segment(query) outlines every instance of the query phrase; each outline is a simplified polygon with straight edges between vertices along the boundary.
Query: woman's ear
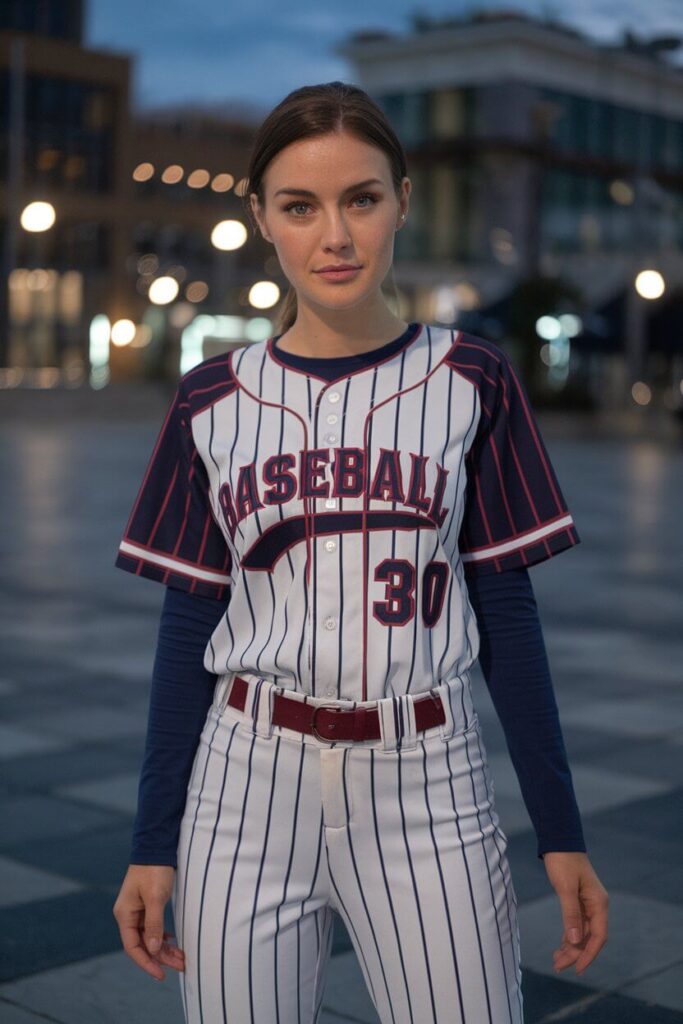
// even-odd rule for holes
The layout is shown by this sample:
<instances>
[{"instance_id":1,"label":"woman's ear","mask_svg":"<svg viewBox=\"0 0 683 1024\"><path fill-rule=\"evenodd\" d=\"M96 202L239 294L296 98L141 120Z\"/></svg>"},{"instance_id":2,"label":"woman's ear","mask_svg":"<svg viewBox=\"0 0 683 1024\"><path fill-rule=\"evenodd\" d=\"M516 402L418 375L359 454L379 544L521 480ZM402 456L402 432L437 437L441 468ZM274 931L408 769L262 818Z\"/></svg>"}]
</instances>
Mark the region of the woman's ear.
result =
<instances>
[{"instance_id":1,"label":"woman's ear","mask_svg":"<svg viewBox=\"0 0 683 1024\"><path fill-rule=\"evenodd\" d=\"M252 213L263 238L268 241L271 241L266 232L262 216L261 208L256 193L250 193L249 197Z\"/></svg>"}]
</instances>

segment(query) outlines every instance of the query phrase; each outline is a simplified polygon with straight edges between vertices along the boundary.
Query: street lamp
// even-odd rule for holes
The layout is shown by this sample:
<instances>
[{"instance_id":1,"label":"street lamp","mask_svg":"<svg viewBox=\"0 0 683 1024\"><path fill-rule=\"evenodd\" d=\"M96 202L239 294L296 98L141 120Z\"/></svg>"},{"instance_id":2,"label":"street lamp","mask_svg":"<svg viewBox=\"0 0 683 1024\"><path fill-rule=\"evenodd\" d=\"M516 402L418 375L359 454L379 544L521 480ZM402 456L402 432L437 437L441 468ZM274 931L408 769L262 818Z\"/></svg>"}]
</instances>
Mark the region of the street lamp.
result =
<instances>
[{"instance_id":1,"label":"street lamp","mask_svg":"<svg viewBox=\"0 0 683 1024\"><path fill-rule=\"evenodd\" d=\"M245 226L241 221L233 219L228 219L217 223L213 229L211 235L211 241L214 247L222 251L232 251L241 248L245 243L247 239L247 231Z\"/></svg>"},{"instance_id":2,"label":"street lamp","mask_svg":"<svg viewBox=\"0 0 683 1024\"><path fill-rule=\"evenodd\" d=\"M266 309L271 308L276 304L280 297L280 288L275 282L264 280L253 284L249 290L248 297L250 304L257 309Z\"/></svg>"},{"instance_id":3,"label":"street lamp","mask_svg":"<svg viewBox=\"0 0 683 1024\"><path fill-rule=\"evenodd\" d=\"M165 305L173 301L178 294L179 290L178 282L174 277L168 276L161 276L153 281L148 290L148 296L151 302L157 305Z\"/></svg>"},{"instance_id":4,"label":"street lamp","mask_svg":"<svg viewBox=\"0 0 683 1024\"><path fill-rule=\"evenodd\" d=\"M637 274L634 283L635 288L638 294L644 299L653 300L660 298L665 290L665 282L661 273L653 269L644 269Z\"/></svg>"},{"instance_id":5,"label":"street lamp","mask_svg":"<svg viewBox=\"0 0 683 1024\"><path fill-rule=\"evenodd\" d=\"M56 218L55 208L51 203L43 201L33 201L24 208L20 216L20 224L27 231L35 233L44 232L54 225Z\"/></svg>"}]
</instances>

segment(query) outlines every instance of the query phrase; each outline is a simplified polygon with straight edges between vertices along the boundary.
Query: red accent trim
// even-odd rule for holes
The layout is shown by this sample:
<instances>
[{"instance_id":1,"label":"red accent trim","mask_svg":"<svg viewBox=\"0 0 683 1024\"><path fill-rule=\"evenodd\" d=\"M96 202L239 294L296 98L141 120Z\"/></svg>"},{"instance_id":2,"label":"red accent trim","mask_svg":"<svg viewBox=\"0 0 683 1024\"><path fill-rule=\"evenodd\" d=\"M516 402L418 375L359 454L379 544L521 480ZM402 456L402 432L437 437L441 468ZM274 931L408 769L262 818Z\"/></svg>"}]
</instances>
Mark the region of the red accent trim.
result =
<instances>
[{"instance_id":1,"label":"red accent trim","mask_svg":"<svg viewBox=\"0 0 683 1024\"><path fill-rule=\"evenodd\" d=\"M172 478L161 506L156 520L148 538L148 544L152 541L165 512L177 479L179 467L179 463L176 463Z\"/></svg>"},{"instance_id":2,"label":"red accent trim","mask_svg":"<svg viewBox=\"0 0 683 1024\"><path fill-rule=\"evenodd\" d=\"M194 461L198 454L195 449L193 453L187 479L188 483L188 492L186 498L183 519L178 532L172 555L172 557L176 557L187 527L189 516L189 509L191 498L191 483L194 473ZM167 570L163 582L167 584L168 573L172 570Z\"/></svg>"},{"instance_id":3,"label":"red accent trim","mask_svg":"<svg viewBox=\"0 0 683 1024\"><path fill-rule=\"evenodd\" d=\"M304 448L308 449L308 432L305 420L297 411L281 403L266 400L251 392L235 372L232 367L232 357L236 349L229 353L228 359L230 372L235 380L239 388L254 401L263 405L280 409L292 414L301 422L304 435ZM307 551L306 582L310 587L311 559L311 534L309 526L309 515L307 502L311 502L314 499L308 499L303 495L302 500L304 511L304 517Z\"/></svg>"}]
</instances>

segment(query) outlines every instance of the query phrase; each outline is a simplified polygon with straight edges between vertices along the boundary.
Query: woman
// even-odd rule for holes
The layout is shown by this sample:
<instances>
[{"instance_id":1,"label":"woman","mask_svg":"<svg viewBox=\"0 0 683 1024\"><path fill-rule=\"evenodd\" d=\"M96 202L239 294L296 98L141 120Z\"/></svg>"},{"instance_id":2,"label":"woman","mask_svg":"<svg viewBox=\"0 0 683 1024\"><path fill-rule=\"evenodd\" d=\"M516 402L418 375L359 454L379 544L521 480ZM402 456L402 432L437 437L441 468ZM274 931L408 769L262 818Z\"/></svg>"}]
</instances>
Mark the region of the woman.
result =
<instances>
[{"instance_id":1,"label":"woman","mask_svg":"<svg viewBox=\"0 0 683 1024\"><path fill-rule=\"evenodd\" d=\"M291 284L276 337L203 362L181 378L129 519L116 565L166 584L131 862L114 908L126 953L155 979L164 978L163 965L179 971L186 1021L316 1022L320 1012L335 909L343 918L381 1022L422 1021L517 1024L523 1020L517 903L470 681L470 670L479 657L537 836L539 853L560 903L564 931L553 957L555 970L585 970L606 941L608 898L587 857L528 568L580 542L523 389L507 356L492 342L433 325L405 322L387 306L381 287L392 266L395 233L407 219L411 186L401 145L379 107L359 88L337 82L295 90L272 111L257 133L248 175L250 211ZM171 899L180 949L163 930L164 905Z\"/></svg>"}]
</instances>

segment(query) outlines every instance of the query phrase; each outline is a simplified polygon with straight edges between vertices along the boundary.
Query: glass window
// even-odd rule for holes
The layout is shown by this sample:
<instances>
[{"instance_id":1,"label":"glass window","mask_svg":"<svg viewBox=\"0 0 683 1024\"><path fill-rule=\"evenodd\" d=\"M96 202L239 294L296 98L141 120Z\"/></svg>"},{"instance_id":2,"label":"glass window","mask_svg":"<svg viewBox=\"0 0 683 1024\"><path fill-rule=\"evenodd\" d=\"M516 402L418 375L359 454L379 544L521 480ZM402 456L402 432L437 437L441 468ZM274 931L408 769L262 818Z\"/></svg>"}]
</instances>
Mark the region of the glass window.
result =
<instances>
[{"instance_id":1,"label":"glass window","mask_svg":"<svg viewBox=\"0 0 683 1024\"><path fill-rule=\"evenodd\" d=\"M657 163L667 169L678 169L683 168L683 121L678 122L668 118L660 118L658 122L655 145L657 154Z\"/></svg>"},{"instance_id":2,"label":"glass window","mask_svg":"<svg viewBox=\"0 0 683 1024\"><path fill-rule=\"evenodd\" d=\"M612 127L613 121L609 104L596 100L591 103L587 113L586 138L587 145L585 150L591 155L602 157L610 157L612 147Z\"/></svg>"},{"instance_id":3,"label":"glass window","mask_svg":"<svg viewBox=\"0 0 683 1024\"><path fill-rule=\"evenodd\" d=\"M626 160L630 162L637 162L639 153L639 125L637 112L620 106L614 106L614 149L613 156L617 159Z\"/></svg>"},{"instance_id":4,"label":"glass window","mask_svg":"<svg viewBox=\"0 0 683 1024\"><path fill-rule=\"evenodd\" d=\"M375 98L378 104L384 112L396 131L400 121L402 109L402 94L383 94Z\"/></svg>"},{"instance_id":5,"label":"glass window","mask_svg":"<svg viewBox=\"0 0 683 1024\"><path fill-rule=\"evenodd\" d=\"M386 95L378 102L391 122L394 129L407 147L419 144L427 139L429 128L429 117L430 95L426 90L414 92Z\"/></svg>"},{"instance_id":6,"label":"glass window","mask_svg":"<svg viewBox=\"0 0 683 1024\"><path fill-rule=\"evenodd\" d=\"M410 176L412 183L409 212L404 225L396 236L396 244L395 249L397 257L411 259L427 259L429 255L429 201L428 197L429 183L429 176L425 167L415 166L410 169Z\"/></svg>"},{"instance_id":7,"label":"glass window","mask_svg":"<svg viewBox=\"0 0 683 1024\"><path fill-rule=\"evenodd\" d=\"M4 28L12 30L77 40L81 38L81 29L82 5L81 0L43 0L31 2L27 0L3 0L0 4L0 29Z\"/></svg>"},{"instance_id":8,"label":"glass window","mask_svg":"<svg viewBox=\"0 0 683 1024\"><path fill-rule=\"evenodd\" d=\"M113 91L94 84L42 76L28 76L26 86L25 127L25 180L28 185L52 185L76 191L107 192L112 188L112 163L115 97Z\"/></svg>"},{"instance_id":9,"label":"glass window","mask_svg":"<svg viewBox=\"0 0 683 1024\"><path fill-rule=\"evenodd\" d=\"M404 94L403 99L403 107L399 133L404 144L408 146L419 144L427 139L429 126L429 94L423 90Z\"/></svg>"},{"instance_id":10,"label":"glass window","mask_svg":"<svg viewBox=\"0 0 683 1024\"><path fill-rule=\"evenodd\" d=\"M467 122L466 99L464 90L452 88L436 90L432 95L431 110L431 136L436 139L448 139L455 138L465 133L467 129Z\"/></svg>"}]
</instances>

